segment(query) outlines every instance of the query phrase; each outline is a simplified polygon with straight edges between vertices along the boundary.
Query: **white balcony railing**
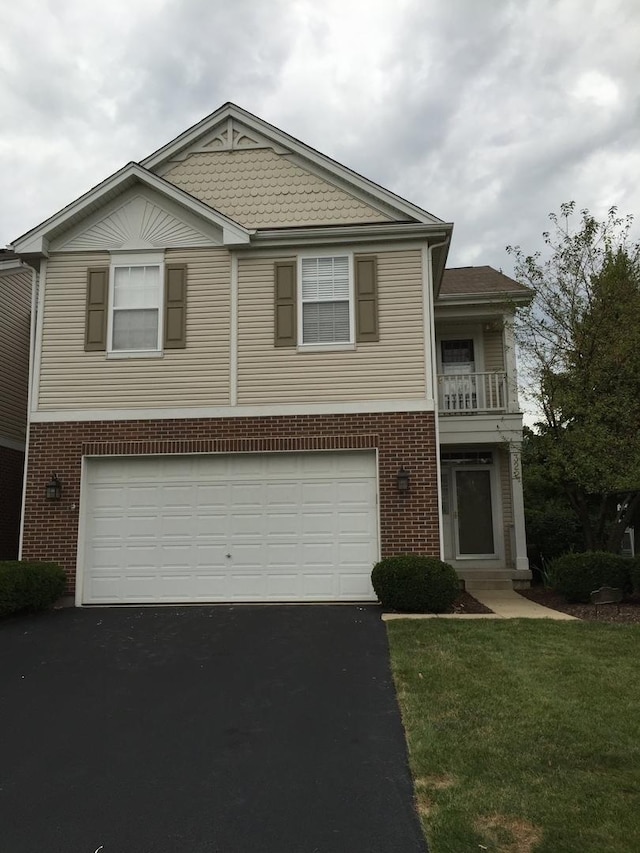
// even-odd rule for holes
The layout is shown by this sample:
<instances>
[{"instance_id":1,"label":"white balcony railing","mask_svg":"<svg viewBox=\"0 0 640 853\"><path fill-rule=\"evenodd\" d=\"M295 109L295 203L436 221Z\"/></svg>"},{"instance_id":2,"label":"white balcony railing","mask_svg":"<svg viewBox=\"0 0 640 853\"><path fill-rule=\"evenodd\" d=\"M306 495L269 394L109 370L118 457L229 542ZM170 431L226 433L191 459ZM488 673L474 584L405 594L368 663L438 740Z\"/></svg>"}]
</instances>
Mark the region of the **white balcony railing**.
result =
<instances>
[{"instance_id":1,"label":"white balcony railing","mask_svg":"<svg viewBox=\"0 0 640 853\"><path fill-rule=\"evenodd\" d=\"M505 372L483 372L467 374L446 374L438 375L438 390L439 412L444 413L464 413L502 411L507 410L507 381Z\"/></svg>"}]
</instances>

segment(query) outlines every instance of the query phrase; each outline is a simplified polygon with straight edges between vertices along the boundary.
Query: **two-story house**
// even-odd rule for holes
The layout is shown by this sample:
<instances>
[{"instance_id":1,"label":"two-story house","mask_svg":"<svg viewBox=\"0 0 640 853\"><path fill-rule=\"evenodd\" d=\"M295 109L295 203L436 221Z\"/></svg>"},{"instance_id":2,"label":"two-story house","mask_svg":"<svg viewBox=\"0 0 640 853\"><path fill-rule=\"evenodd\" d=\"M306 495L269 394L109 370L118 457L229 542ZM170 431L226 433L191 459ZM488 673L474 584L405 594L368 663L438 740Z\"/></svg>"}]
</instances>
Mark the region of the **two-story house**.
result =
<instances>
[{"instance_id":1,"label":"two-story house","mask_svg":"<svg viewBox=\"0 0 640 853\"><path fill-rule=\"evenodd\" d=\"M0 533L0 560L17 559L18 552L26 437L29 349L32 290L34 271L26 265L12 252L2 249L0 253Z\"/></svg>"},{"instance_id":2,"label":"two-story house","mask_svg":"<svg viewBox=\"0 0 640 853\"><path fill-rule=\"evenodd\" d=\"M445 556L468 582L519 583L528 581L521 484L516 461L522 421L518 408L511 319L518 301L530 298L525 288L489 268L444 270L453 227L238 107L228 103L141 162L128 165L13 243L14 252L38 270L39 293L31 386L30 425L22 558L56 559L65 566L78 603L374 600L370 570L381 556L409 552Z\"/></svg>"}]
</instances>

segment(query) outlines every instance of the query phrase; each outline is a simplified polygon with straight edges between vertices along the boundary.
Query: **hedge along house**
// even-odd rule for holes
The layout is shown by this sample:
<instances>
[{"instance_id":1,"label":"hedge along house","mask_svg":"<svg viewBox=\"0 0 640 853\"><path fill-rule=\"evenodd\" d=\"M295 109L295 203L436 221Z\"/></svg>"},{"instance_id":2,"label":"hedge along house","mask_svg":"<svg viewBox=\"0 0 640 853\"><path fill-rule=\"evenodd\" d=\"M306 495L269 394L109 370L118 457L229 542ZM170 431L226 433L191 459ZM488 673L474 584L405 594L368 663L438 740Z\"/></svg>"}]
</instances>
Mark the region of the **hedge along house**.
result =
<instances>
[{"instance_id":1,"label":"hedge along house","mask_svg":"<svg viewBox=\"0 0 640 853\"><path fill-rule=\"evenodd\" d=\"M449 557L467 583L520 583L528 580L521 487L516 464L523 420L518 410L511 326L514 304L529 297L528 290L488 268L444 272L452 226L335 162L235 105L227 104L141 162L129 164L14 243L15 252L38 270L39 293L33 365L22 557L56 559L64 565L78 604L213 601L373 601L369 572L380 556L411 552Z\"/></svg>"},{"instance_id":2,"label":"hedge along house","mask_svg":"<svg viewBox=\"0 0 640 853\"><path fill-rule=\"evenodd\" d=\"M0 249L0 534L0 560L16 559L18 555L27 419L28 373L29 357L31 305L34 271L10 251Z\"/></svg>"}]
</instances>

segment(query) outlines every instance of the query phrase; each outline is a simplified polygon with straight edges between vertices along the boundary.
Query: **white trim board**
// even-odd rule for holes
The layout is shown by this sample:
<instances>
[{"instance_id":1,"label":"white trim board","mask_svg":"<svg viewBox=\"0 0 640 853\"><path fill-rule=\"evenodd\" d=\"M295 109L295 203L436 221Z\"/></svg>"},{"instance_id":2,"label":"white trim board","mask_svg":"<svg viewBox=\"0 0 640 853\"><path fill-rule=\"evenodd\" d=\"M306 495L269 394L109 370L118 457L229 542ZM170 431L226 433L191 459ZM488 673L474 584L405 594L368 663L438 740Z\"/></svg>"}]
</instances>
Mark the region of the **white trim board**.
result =
<instances>
[{"instance_id":1,"label":"white trim board","mask_svg":"<svg viewBox=\"0 0 640 853\"><path fill-rule=\"evenodd\" d=\"M90 409L35 411L31 413L31 423L108 421L152 420L246 417L261 417L307 415L362 414L416 412L435 412L434 401L425 399L412 399L408 400L388 400L364 402L308 403L247 406L199 407L190 408Z\"/></svg>"},{"instance_id":2,"label":"white trim board","mask_svg":"<svg viewBox=\"0 0 640 853\"><path fill-rule=\"evenodd\" d=\"M493 444L507 442L522 442L522 413L517 413L503 415L495 414L482 415L478 414L462 415L439 415L438 419L439 429L440 445L455 444L477 444L488 443Z\"/></svg>"}]
</instances>

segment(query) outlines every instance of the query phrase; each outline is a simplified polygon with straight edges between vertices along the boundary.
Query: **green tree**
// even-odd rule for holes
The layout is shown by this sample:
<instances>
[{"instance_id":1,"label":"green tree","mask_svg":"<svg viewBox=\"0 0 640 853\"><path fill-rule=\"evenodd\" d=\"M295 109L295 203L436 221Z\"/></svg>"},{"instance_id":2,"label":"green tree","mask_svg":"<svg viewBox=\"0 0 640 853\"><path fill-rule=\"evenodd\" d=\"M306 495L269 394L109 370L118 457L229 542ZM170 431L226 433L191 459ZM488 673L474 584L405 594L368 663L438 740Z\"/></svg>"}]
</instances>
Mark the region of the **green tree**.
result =
<instances>
[{"instance_id":1,"label":"green tree","mask_svg":"<svg viewBox=\"0 0 640 853\"><path fill-rule=\"evenodd\" d=\"M640 248L630 241L631 217L620 218L613 207L601 223L586 210L580 211L578 226L574 228L575 203L562 204L559 216L552 214L553 231L543 235L548 250L527 256L519 247L506 247L514 259L516 278L536 290L530 307L519 313L516 331L525 381L542 418L536 426L539 435L538 452L544 460L550 483L562 488L583 529L587 549L618 551L626 528L640 505Z\"/></svg>"},{"instance_id":2,"label":"green tree","mask_svg":"<svg viewBox=\"0 0 640 853\"><path fill-rule=\"evenodd\" d=\"M521 465L525 506L525 517L529 555L533 566L543 568L545 563L569 551L581 552L585 550L583 529L563 488L549 478L544 437L525 426L523 432L523 438L521 456Z\"/></svg>"}]
</instances>

